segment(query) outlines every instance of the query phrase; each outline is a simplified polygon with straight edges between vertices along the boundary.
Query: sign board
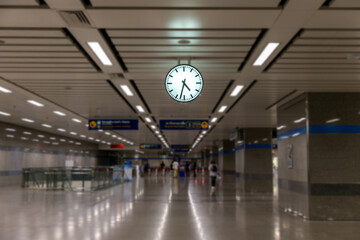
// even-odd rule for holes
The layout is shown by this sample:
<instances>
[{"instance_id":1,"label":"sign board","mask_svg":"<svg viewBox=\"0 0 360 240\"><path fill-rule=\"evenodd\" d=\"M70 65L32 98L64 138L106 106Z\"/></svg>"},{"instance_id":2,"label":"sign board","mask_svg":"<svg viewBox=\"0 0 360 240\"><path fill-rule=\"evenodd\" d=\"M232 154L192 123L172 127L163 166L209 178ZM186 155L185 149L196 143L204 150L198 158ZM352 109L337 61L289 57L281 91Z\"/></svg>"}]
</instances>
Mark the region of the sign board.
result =
<instances>
[{"instance_id":1,"label":"sign board","mask_svg":"<svg viewBox=\"0 0 360 240\"><path fill-rule=\"evenodd\" d=\"M100 130L98 129L107 130L138 130L138 120L136 119L90 119L88 125L89 125L88 129L91 130Z\"/></svg>"},{"instance_id":2,"label":"sign board","mask_svg":"<svg viewBox=\"0 0 360 240\"><path fill-rule=\"evenodd\" d=\"M140 149L155 149L157 150L162 149L162 145L160 144L141 144L140 147Z\"/></svg>"},{"instance_id":3,"label":"sign board","mask_svg":"<svg viewBox=\"0 0 360 240\"><path fill-rule=\"evenodd\" d=\"M190 148L191 150L191 145L171 145L171 149L175 152L189 152Z\"/></svg>"},{"instance_id":4,"label":"sign board","mask_svg":"<svg viewBox=\"0 0 360 240\"><path fill-rule=\"evenodd\" d=\"M114 144L110 145L110 148L113 149L123 149L124 147L124 145L122 144Z\"/></svg>"},{"instance_id":5,"label":"sign board","mask_svg":"<svg viewBox=\"0 0 360 240\"><path fill-rule=\"evenodd\" d=\"M209 126L208 120L160 120L160 122L159 124L160 130L208 130L208 126Z\"/></svg>"}]
</instances>

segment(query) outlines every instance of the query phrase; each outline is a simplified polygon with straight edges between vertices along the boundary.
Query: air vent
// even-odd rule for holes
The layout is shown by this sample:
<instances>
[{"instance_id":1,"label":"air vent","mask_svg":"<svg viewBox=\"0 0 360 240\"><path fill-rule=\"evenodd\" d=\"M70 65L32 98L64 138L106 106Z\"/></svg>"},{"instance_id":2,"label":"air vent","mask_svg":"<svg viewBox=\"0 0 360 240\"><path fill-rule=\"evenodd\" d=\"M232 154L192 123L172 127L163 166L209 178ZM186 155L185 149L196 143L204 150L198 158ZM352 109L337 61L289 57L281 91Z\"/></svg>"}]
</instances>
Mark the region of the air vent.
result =
<instances>
[{"instance_id":1,"label":"air vent","mask_svg":"<svg viewBox=\"0 0 360 240\"><path fill-rule=\"evenodd\" d=\"M91 27L90 21L88 19L85 14L81 11L62 11L60 13L63 19L65 20L69 27Z\"/></svg>"}]
</instances>

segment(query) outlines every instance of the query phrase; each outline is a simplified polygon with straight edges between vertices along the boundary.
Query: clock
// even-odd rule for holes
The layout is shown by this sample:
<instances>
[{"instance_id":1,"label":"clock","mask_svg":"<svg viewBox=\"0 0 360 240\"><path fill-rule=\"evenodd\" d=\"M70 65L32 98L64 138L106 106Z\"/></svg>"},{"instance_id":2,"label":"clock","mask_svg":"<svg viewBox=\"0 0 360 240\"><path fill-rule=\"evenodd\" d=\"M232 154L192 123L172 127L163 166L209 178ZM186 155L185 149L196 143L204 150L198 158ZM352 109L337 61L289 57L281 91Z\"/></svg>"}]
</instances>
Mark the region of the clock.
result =
<instances>
[{"instance_id":1,"label":"clock","mask_svg":"<svg viewBox=\"0 0 360 240\"><path fill-rule=\"evenodd\" d=\"M179 102L185 103L192 101L198 97L201 93L203 88L203 79L201 73L194 67L190 65L185 64L181 64L174 67L170 70L166 76L165 82L165 86L166 90L170 97Z\"/></svg>"}]
</instances>

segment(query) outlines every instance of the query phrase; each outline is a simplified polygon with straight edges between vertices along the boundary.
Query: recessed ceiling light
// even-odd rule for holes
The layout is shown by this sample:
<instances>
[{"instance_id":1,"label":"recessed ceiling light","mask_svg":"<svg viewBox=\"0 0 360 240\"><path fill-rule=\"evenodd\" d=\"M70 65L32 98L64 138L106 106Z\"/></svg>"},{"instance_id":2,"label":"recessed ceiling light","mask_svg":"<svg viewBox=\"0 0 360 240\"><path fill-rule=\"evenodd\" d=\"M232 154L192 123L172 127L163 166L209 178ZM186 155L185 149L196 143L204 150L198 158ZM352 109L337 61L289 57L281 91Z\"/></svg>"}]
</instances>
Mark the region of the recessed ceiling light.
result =
<instances>
[{"instance_id":1,"label":"recessed ceiling light","mask_svg":"<svg viewBox=\"0 0 360 240\"><path fill-rule=\"evenodd\" d=\"M80 135L80 137L85 138L87 137L84 135Z\"/></svg>"},{"instance_id":2,"label":"recessed ceiling light","mask_svg":"<svg viewBox=\"0 0 360 240\"><path fill-rule=\"evenodd\" d=\"M102 141L99 139L94 140L97 142L98 142Z\"/></svg>"},{"instance_id":3,"label":"recessed ceiling light","mask_svg":"<svg viewBox=\"0 0 360 240\"><path fill-rule=\"evenodd\" d=\"M66 132L66 130L61 128L56 129L61 132Z\"/></svg>"},{"instance_id":4,"label":"recessed ceiling light","mask_svg":"<svg viewBox=\"0 0 360 240\"><path fill-rule=\"evenodd\" d=\"M136 105L136 109L137 108L139 112L145 112L142 106L138 105Z\"/></svg>"},{"instance_id":5,"label":"recessed ceiling light","mask_svg":"<svg viewBox=\"0 0 360 240\"><path fill-rule=\"evenodd\" d=\"M159 131L155 131L156 134L159 134Z\"/></svg>"},{"instance_id":6,"label":"recessed ceiling light","mask_svg":"<svg viewBox=\"0 0 360 240\"><path fill-rule=\"evenodd\" d=\"M40 141L38 139L34 139L31 141L38 142Z\"/></svg>"},{"instance_id":7,"label":"recessed ceiling light","mask_svg":"<svg viewBox=\"0 0 360 240\"><path fill-rule=\"evenodd\" d=\"M21 137L21 140L27 140L29 139L25 137Z\"/></svg>"},{"instance_id":8,"label":"recessed ceiling light","mask_svg":"<svg viewBox=\"0 0 360 240\"><path fill-rule=\"evenodd\" d=\"M27 102L34 105L38 107L44 107L44 104L38 102L33 100L27 100Z\"/></svg>"},{"instance_id":9,"label":"recessed ceiling light","mask_svg":"<svg viewBox=\"0 0 360 240\"><path fill-rule=\"evenodd\" d=\"M15 132L16 130L17 129L9 128L4 129L7 131Z\"/></svg>"},{"instance_id":10,"label":"recessed ceiling light","mask_svg":"<svg viewBox=\"0 0 360 240\"><path fill-rule=\"evenodd\" d=\"M61 139L58 141L65 142L67 141L65 139Z\"/></svg>"},{"instance_id":11,"label":"recessed ceiling light","mask_svg":"<svg viewBox=\"0 0 360 240\"><path fill-rule=\"evenodd\" d=\"M108 132L105 132L106 135L112 135Z\"/></svg>"},{"instance_id":12,"label":"recessed ceiling light","mask_svg":"<svg viewBox=\"0 0 360 240\"><path fill-rule=\"evenodd\" d=\"M79 142L74 143L77 145L81 145L81 143Z\"/></svg>"},{"instance_id":13,"label":"recessed ceiling light","mask_svg":"<svg viewBox=\"0 0 360 240\"><path fill-rule=\"evenodd\" d=\"M331 123L340 121L340 119L338 118L334 118L336 119L331 119L326 121L326 123Z\"/></svg>"},{"instance_id":14,"label":"recessed ceiling light","mask_svg":"<svg viewBox=\"0 0 360 240\"><path fill-rule=\"evenodd\" d=\"M42 126L48 128L52 128L52 126L47 124L42 124Z\"/></svg>"},{"instance_id":15,"label":"recessed ceiling light","mask_svg":"<svg viewBox=\"0 0 360 240\"><path fill-rule=\"evenodd\" d=\"M0 91L6 93L12 93L12 91L3 87L0 86Z\"/></svg>"},{"instance_id":16,"label":"recessed ceiling light","mask_svg":"<svg viewBox=\"0 0 360 240\"><path fill-rule=\"evenodd\" d=\"M219 109L219 113L220 111L221 113L225 111L227 107L228 106L223 105L225 106L223 106Z\"/></svg>"},{"instance_id":17,"label":"recessed ceiling light","mask_svg":"<svg viewBox=\"0 0 360 240\"><path fill-rule=\"evenodd\" d=\"M103 132L103 130L101 129L98 130L99 132Z\"/></svg>"},{"instance_id":18,"label":"recessed ceiling light","mask_svg":"<svg viewBox=\"0 0 360 240\"><path fill-rule=\"evenodd\" d=\"M88 137L89 140L94 140L94 138L92 137Z\"/></svg>"},{"instance_id":19,"label":"recessed ceiling light","mask_svg":"<svg viewBox=\"0 0 360 240\"><path fill-rule=\"evenodd\" d=\"M117 138L117 135L112 135L113 138Z\"/></svg>"},{"instance_id":20,"label":"recessed ceiling light","mask_svg":"<svg viewBox=\"0 0 360 240\"><path fill-rule=\"evenodd\" d=\"M145 118L146 122L150 123L151 121L152 120L148 117Z\"/></svg>"},{"instance_id":21,"label":"recessed ceiling light","mask_svg":"<svg viewBox=\"0 0 360 240\"><path fill-rule=\"evenodd\" d=\"M72 121L79 123L83 122L82 121L78 119L74 118L72 118Z\"/></svg>"},{"instance_id":22,"label":"recessed ceiling light","mask_svg":"<svg viewBox=\"0 0 360 240\"><path fill-rule=\"evenodd\" d=\"M267 45L257 59L254 63L253 66L261 66L275 50L279 45L280 44L275 42L271 42L267 44Z\"/></svg>"},{"instance_id":23,"label":"recessed ceiling light","mask_svg":"<svg viewBox=\"0 0 360 240\"><path fill-rule=\"evenodd\" d=\"M240 92L243 88L245 86L241 85L237 85L234 89L230 95L232 97L236 97Z\"/></svg>"},{"instance_id":24,"label":"recessed ceiling light","mask_svg":"<svg viewBox=\"0 0 360 240\"><path fill-rule=\"evenodd\" d=\"M47 144L51 144L50 143L49 141L43 141L43 143Z\"/></svg>"},{"instance_id":25,"label":"recessed ceiling light","mask_svg":"<svg viewBox=\"0 0 360 240\"><path fill-rule=\"evenodd\" d=\"M118 140L124 140L120 137L118 137Z\"/></svg>"},{"instance_id":26,"label":"recessed ceiling light","mask_svg":"<svg viewBox=\"0 0 360 240\"><path fill-rule=\"evenodd\" d=\"M178 43L181 44L190 44L190 41L185 39L181 39L183 40L179 40Z\"/></svg>"},{"instance_id":27,"label":"recessed ceiling light","mask_svg":"<svg viewBox=\"0 0 360 240\"><path fill-rule=\"evenodd\" d=\"M51 140L56 140L56 138L54 137L50 137Z\"/></svg>"},{"instance_id":28,"label":"recessed ceiling light","mask_svg":"<svg viewBox=\"0 0 360 240\"><path fill-rule=\"evenodd\" d=\"M211 120L212 124L213 123L217 121L217 117L213 117Z\"/></svg>"},{"instance_id":29,"label":"recessed ceiling light","mask_svg":"<svg viewBox=\"0 0 360 240\"><path fill-rule=\"evenodd\" d=\"M77 135L77 133L75 132L70 132L71 135Z\"/></svg>"},{"instance_id":30,"label":"recessed ceiling light","mask_svg":"<svg viewBox=\"0 0 360 240\"><path fill-rule=\"evenodd\" d=\"M282 125L278 127L277 126L277 130L280 130L286 128L286 126L284 125Z\"/></svg>"},{"instance_id":31,"label":"recessed ceiling light","mask_svg":"<svg viewBox=\"0 0 360 240\"><path fill-rule=\"evenodd\" d=\"M51 144L55 145L59 145L59 143L58 142L54 142Z\"/></svg>"},{"instance_id":32,"label":"recessed ceiling light","mask_svg":"<svg viewBox=\"0 0 360 240\"><path fill-rule=\"evenodd\" d=\"M120 85L120 86L127 96L133 96L133 94L130 89L127 85Z\"/></svg>"},{"instance_id":33,"label":"recessed ceiling light","mask_svg":"<svg viewBox=\"0 0 360 240\"><path fill-rule=\"evenodd\" d=\"M38 137L43 138L44 138L44 135L37 135Z\"/></svg>"},{"instance_id":34,"label":"recessed ceiling light","mask_svg":"<svg viewBox=\"0 0 360 240\"><path fill-rule=\"evenodd\" d=\"M202 131L202 134L206 134L208 132L206 131Z\"/></svg>"},{"instance_id":35,"label":"recessed ceiling light","mask_svg":"<svg viewBox=\"0 0 360 240\"><path fill-rule=\"evenodd\" d=\"M8 134L9 135L5 135L7 136L5 137L14 138L14 135L12 135Z\"/></svg>"},{"instance_id":36,"label":"recessed ceiling light","mask_svg":"<svg viewBox=\"0 0 360 240\"><path fill-rule=\"evenodd\" d=\"M26 122L33 123L36 121L30 119L24 118L21 119L21 120Z\"/></svg>"},{"instance_id":37,"label":"recessed ceiling light","mask_svg":"<svg viewBox=\"0 0 360 240\"><path fill-rule=\"evenodd\" d=\"M153 129L156 129L156 126L155 125L151 125L152 130Z\"/></svg>"},{"instance_id":38,"label":"recessed ceiling light","mask_svg":"<svg viewBox=\"0 0 360 240\"><path fill-rule=\"evenodd\" d=\"M102 64L107 66L111 66L113 65L112 63L106 54L101 46L98 42L87 42L87 43L95 54L96 54L99 59L102 63Z\"/></svg>"},{"instance_id":39,"label":"recessed ceiling light","mask_svg":"<svg viewBox=\"0 0 360 240\"><path fill-rule=\"evenodd\" d=\"M294 120L294 123L299 123L304 121L307 119L304 117L296 120Z\"/></svg>"},{"instance_id":40,"label":"recessed ceiling light","mask_svg":"<svg viewBox=\"0 0 360 240\"><path fill-rule=\"evenodd\" d=\"M53 113L54 113L61 116L66 116L66 114L62 112L58 111L53 111Z\"/></svg>"},{"instance_id":41,"label":"recessed ceiling light","mask_svg":"<svg viewBox=\"0 0 360 240\"><path fill-rule=\"evenodd\" d=\"M30 132L22 132L26 135L32 135L32 133Z\"/></svg>"},{"instance_id":42,"label":"recessed ceiling light","mask_svg":"<svg viewBox=\"0 0 360 240\"><path fill-rule=\"evenodd\" d=\"M7 116L11 116L11 114L4 112L0 111L0 115Z\"/></svg>"}]
</instances>

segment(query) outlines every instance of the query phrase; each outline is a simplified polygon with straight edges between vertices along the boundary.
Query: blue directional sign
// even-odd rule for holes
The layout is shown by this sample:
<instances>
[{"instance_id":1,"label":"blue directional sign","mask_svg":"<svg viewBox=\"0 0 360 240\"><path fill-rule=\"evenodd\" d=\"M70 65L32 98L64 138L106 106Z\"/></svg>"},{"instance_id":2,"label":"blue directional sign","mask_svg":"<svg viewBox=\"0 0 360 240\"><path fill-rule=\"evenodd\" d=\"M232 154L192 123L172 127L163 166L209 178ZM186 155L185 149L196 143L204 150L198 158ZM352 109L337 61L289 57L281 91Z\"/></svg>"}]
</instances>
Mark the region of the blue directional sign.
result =
<instances>
[{"instance_id":1,"label":"blue directional sign","mask_svg":"<svg viewBox=\"0 0 360 240\"><path fill-rule=\"evenodd\" d=\"M209 125L208 120L160 120L159 125L160 129L163 130L207 130Z\"/></svg>"},{"instance_id":2,"label":"blue directional sign","mask_svg":"<svg viewBox=\"0 0 360 240\"><path fill-rule=\"evenodd\" d=\"M175 152L189 152L190 148L191 150L191 145L171 145L171 149Z\"/></svg>"},{"instance_id":3,"label":"blue directional sign","mask_svg":"<svg viewBox=\"0 0 360 240\"><path fill-rule=\"evenodd\" d=\"M91 130L101 130L99 129L106 130L138 130L138 120L136 119L91 119L90 118L88 126L89 125L88 129Z\"/></svg>"},{"instance_id":4,"label":"blue directional sign","mask_svg":"<svg viewBox=\"0 0 360 240\"><path fill-rule=\"evenodd\" d=\"M156 150L162 149L162 145L160 144L141 144L140 147L140 149L158 149Z\"/></svg>"}]
</instances>

